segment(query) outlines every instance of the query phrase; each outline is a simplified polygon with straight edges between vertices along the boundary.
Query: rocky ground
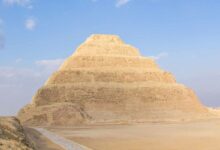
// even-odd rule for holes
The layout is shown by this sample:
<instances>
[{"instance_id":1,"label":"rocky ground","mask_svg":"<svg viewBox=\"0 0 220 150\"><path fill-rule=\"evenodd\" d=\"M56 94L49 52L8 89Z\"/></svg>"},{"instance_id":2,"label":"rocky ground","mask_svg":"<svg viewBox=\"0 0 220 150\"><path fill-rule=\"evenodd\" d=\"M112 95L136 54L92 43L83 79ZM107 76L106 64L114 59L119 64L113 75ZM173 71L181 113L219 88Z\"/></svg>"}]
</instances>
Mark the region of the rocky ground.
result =
<instances>
[{"instance_id":1,"label":"rocky ground","mask_svg":"<svg viewBox=\"0 0 220 150\"><path fill-rule=\"evenodd\" d=\"M28 139L24 131L24 129L21 125L19 121L19 120L14 117L0 117L0 149L3 150L33 150L35 149L32 142Z\"/></svg>"},{"instance_id":2,"label":"rocky ground","mask_svg":"<svg viewBox=\"0 0 220 150\"><path fill-rule=\"evenodd\" d=\"M0 117L0 150L63 150L60 146L55 144L52 142L50 140L34 129L26 127L23 127L18 119L14 117Z\"/></svg>"}]
</instances>

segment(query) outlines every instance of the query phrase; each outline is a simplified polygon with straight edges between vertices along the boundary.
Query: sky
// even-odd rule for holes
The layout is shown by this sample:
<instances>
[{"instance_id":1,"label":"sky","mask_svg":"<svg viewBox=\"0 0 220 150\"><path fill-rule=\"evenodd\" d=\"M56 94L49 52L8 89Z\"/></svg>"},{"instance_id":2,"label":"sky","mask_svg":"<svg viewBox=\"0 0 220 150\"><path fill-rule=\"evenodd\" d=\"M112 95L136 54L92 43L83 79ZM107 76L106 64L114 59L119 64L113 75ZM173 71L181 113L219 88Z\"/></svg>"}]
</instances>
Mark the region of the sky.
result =
<instances>
[{"instance_id":1,"label":"sky","mask_svg":"<svg viewBox=\"0 0 220 150\"><path fill-rule=\"evenodd\" d=\"M55 0L51 1L41 0L0 0L0 115L16 115L19 109L30 102L33 95L44 83L51 74L57 69L64 59L71 55L77 47L80 44L89 36L96 33L103 34L114 34L118 35L126 42L138 48L143 56L152 56L162 68L174 74L178 82L186 85L194 90L203 104L212 107L220 107L220 71L219 67L220 63L220 0L61 0Z\"/></svg>"}]
</instances>

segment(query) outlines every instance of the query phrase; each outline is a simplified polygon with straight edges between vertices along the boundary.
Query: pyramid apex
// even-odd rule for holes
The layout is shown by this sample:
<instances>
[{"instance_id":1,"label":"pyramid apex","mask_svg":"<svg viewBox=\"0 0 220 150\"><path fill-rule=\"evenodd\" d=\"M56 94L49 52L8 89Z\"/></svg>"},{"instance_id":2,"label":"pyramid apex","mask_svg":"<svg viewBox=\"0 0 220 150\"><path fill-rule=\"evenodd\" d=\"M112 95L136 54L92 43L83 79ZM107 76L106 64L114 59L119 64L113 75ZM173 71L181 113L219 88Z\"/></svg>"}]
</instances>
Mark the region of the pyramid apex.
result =
<instances>
[{"instance_id":1,"label":"pyramid apex","mask_svg":"<svg viewBox=\"0 0 220 150\"><path fill-rule=\"evenodd\" d=\"M140 56L139 50L136 48L123 42L120 37L116 35L102 34L92 34L91 36L87 38L85 42L81 44L73 54L74 55L87 55L92 56L97 55L95 56L102 55L123 56Z\"/></svg>"},{"instance_id":2,"label":"pyramid apex","mask_svg":"<svg viewBox=\"0 0 220 150\"><path fill-rule=\"evenodd\" d=\"M86 42L102 42L107 43L105 42L114 43L124 43L118 35L106 34L93 34L87 38Z\"/></svg>"}]
</instances>

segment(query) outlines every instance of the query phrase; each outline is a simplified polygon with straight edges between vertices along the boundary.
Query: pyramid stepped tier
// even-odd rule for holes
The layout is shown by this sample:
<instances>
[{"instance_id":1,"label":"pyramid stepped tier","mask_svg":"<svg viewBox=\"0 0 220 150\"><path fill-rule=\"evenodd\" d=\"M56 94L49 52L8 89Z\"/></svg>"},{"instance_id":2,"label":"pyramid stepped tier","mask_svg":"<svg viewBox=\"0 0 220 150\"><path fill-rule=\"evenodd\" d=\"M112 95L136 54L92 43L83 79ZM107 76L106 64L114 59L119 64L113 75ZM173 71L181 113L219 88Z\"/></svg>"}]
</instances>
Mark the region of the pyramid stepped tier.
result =
<instances>
[{"instance_id":1,"label":"pyramid stepped tier","mask_svg":"<svg viewBox=\"0 0 220 150\"><path fill-rule=\"evenodd\" d=\"M139 56L139 52L134 47L127 45L117 45L110 43L111 44L107 43L105 45L105 49L103 49L103 44L91 44L87 43L89 44L82 45L78 48L75 55L80 54L80 55L93 56L101 56L105 55L110 56Z\"/></svg>"},{"instance_id":2,"label":"pyramid stepped tier","mask_svg":"<svg viewBox=\"0 0 220 150\"><path fill-rule=\"evenodd\" d=\"M36 97L35 95L33 103L37 106L48 105L55 103L70 102L75 103L80 103L82 104L93 101L102 102L100 103L108 102L119 103L123 101L129 101L129 99L133 99L133 95L135 98L147 103L157 99L158 102L170 100L174 103L182 100L186 100L189 95L189 91L180 85L167 85L148 83L123 84L93 83L78 83L80 84L75 84L53 85L45 86L38 91ZM160 92L160 95L156 94ZM183 106L178 106L181 107Z\"/></svg>"},{"instance_id":3,"label":"pyramid stepped tier","mask_svg":"<svg viewBox=\"0 0 220 150\"><path fill-rule=\"evenodd\" d=\"M142 57L137 49L124 43L118 36L108 35L92 35L63 63L58 71L52 74L43 87L39 89L33 98L32 102L26 106L19 112L18 116L23 123L31 125L65 125L88 124L119 123L141 122L150 121L179 121L205 118L210 116L207 109L200 103L194 92L183 85L176 83L175 79L172 74L162 70L158 66L151 58Z\"/></svg>"},{"instance_id":4,"label":"pyramid stepped tier","mask_svg":"<svg viewBox=\"0 0 220 150\"><path fill-rule=\"evenodd\" d=\"M76 56L72 56L66 60L59 70L70 70L76 68L101 68L106 69L119 68L123 69L124 68L128 68L145 69L156 68L157 66L153 60L149 58L146 58L138 56L133 57L131 56L92 56L78 55L74 55Z\"/></svg>"},{"instance_id":5,"label":"pyramid stepped tier","mask_svg":"<svg viewBox=\"0 0 220 150\"><path fill-rule=\"evenodd\" d=\"M47 82L46 85L56 84L85 83L101 83L119 83L127 83L148 82L152 81L159 82L164 82L175 83L175 79L172 75L172 74L162 71L156 70L141 71L128 69L124 70L124 69L119 70L117 69L108 70L90 69L74 69L72 70L68 70L55 72L50 78Z\"/></svg>"}]
</instances>

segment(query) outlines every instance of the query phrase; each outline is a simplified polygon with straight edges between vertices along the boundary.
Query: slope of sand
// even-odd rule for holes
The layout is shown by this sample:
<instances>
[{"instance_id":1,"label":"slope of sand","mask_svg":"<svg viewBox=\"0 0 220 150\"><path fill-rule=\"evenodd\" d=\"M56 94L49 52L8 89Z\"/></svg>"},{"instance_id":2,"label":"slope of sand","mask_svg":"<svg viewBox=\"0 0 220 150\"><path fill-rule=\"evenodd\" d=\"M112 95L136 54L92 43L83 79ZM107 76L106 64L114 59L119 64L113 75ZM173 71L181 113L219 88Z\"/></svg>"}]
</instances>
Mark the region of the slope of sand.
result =
<instances>
[{"instance_id":1,"label":"slope of sand","mask_svg":"<svg viewBox=\"0 0 220 150\"><path fill-rule=\"evenodd\" d=\"M33 144L32 144L31 140L28 139L26 135L22 126L17 118L13 117L0 117L0 150L33 150L34 148Z\"/></svg>"},{"instance_id":2,"label":"slope of sand","mask_svg":"<svg viewBox=\"0 0 220 150\"><path fill-rule=\"evenodd\" d=\"M96 126L73 128L49 128L49 130L58 134L64 137L72 140L95 150L220 150L220 120L209 120L207 121L191 122L187 123L177 124L169 124L151 123L139 125L116 125L100 126Z\"/></svg>"},{"instance_id":3,"label":"slope of sand","mask_svg":"<svg viewBox=\"0 0 220 150\"><path fill-rule=\"evenodd\" d=\"M46 138L41 134L37 131L33 129L25 127L25 128L21 125L18 119L14 117L0 117L0 150L64 150L57 145L53 143L48 139Z\"/></svg>"}]
</instances>

